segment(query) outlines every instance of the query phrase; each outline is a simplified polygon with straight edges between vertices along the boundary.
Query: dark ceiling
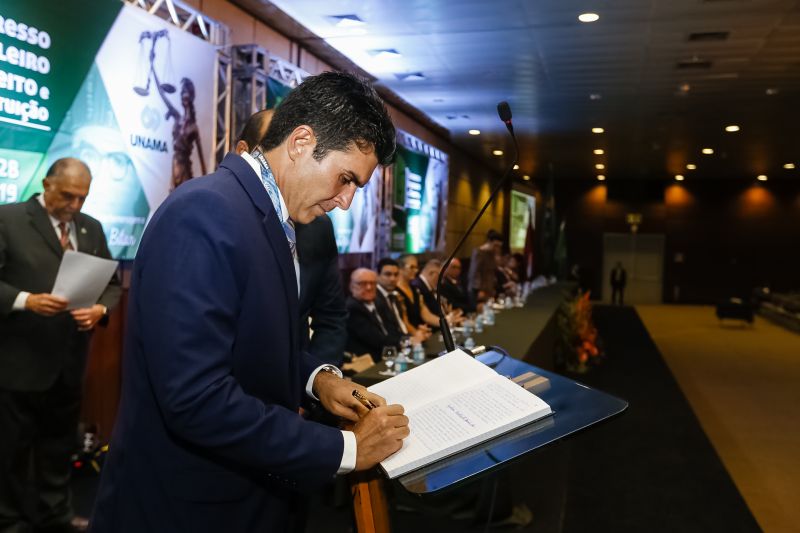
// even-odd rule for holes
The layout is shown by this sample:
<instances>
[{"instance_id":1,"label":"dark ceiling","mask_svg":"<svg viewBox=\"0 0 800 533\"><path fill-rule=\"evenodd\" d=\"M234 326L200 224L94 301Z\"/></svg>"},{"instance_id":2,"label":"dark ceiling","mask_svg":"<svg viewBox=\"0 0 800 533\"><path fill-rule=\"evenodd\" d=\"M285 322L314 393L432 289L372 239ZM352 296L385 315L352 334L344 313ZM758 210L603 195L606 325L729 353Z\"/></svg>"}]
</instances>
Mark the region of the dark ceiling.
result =
<instances>
[{"instance_id":1,"label":"dark ceiling","mask_svg":"<svg viewBox=\"0 0 800 533\"><path fill-rule=\"evenodd\" d=\"M788 162L800 166L800 0L622 0L590 1L562 0L405 0L326 1L322 0L232 0L336 67L353 71L354 64L448 132L453 143L499 166L508 162L509 142L495 111L497 101L508 100L514 112L514 121L521 144L520 173L541 179L551 171L558 177L594 179L601 172L609 179L636 178L672 179L677 172L693 178L754 178L760 173L776 179L800 179L800 170L783 168ZM356 15L366 23L355 33L333 26L333 15ZM578 14L595 11L601 19L589 24L578 22ZM400 56L375 56L378 49L395 49ZM738 133L725 132L726 125L739 125ZM498 147L507 153L502 158L490 155ZM477 137L466 133L471 127L482 131ZM592 134L593 126L605 128L604 134ZM704 147L714 148L713 155L700 154ZM687 163L697 164L697 170L686 170ZM601 171L594 168L599 162L607 167ZM408 74L422 73L423 79Z\"/></svg>"}]
</instances>

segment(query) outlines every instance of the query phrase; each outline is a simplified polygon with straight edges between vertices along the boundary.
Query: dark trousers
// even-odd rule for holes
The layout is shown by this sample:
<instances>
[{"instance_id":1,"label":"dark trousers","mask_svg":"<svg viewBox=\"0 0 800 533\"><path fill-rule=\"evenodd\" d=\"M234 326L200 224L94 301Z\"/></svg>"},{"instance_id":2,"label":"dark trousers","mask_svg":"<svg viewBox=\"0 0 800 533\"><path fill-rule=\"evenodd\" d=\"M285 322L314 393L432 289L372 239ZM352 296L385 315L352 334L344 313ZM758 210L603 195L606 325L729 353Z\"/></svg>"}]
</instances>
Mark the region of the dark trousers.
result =
<instances>
[{"instance_id":1,"label":"dark trousers","mask_svg":"<svg viewBox=\"0 0 800 533\"><path fill-rule=\"evenodd\" d=\"M60 377L48 390L39 392L0 390L0 533L25 533L69 523L73 516L70 499L70 457L78 446L77 431L81 400L81 389L65 384Z\"/></svg>"},{"instance_id":2,"label":"dark trousers","mask_svg":"<svg viewBox=\"0 0 800 533\"><path fill-rule=\"evenodd\" d=\"M625 305L623 304L624 294L624 286L612 286L612 303L620 305Z\"/></svg>"}]
</instances>

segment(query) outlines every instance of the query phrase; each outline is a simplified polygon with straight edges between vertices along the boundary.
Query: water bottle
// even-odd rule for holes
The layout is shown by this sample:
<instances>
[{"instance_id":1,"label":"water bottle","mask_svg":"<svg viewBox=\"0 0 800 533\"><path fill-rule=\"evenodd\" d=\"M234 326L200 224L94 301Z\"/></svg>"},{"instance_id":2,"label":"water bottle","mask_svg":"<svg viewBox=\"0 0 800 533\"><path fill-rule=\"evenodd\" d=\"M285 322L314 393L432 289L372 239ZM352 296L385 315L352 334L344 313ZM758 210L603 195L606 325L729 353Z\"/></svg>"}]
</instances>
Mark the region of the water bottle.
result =
<instances>
[{"instance_id":1,"label":"water bottle","mask_svg":"<svg viewBox=\"0 0 800 533\"><path fill-rule=\"evenodd\" d=\"M422 364L425 360L425 353L424 349L421 344L417 344L413 346L413 361L418 364Z\"/></svg>"},{"instance_id":2,"label":"water bottle","mask_svg":"<svg viewBox=\"0 0 800 533\"><path fill-rule=\"evenodd\" d=\"M475 333L482 333L483 331L483 317L481 316L477 316L475 320L475 327L474 329Z\"/></svg>"},{"instance_id":3,"label":"water bottle","mask_svg":"<svg viewBox=\"0 0 800 533\"><path fill-rule=\"evenodd\" d=\"M465 340L463 345L465 349L470 350L474 348L476 344L472 336L467 336L466 340Z\"/></svg>"}]
</instances>

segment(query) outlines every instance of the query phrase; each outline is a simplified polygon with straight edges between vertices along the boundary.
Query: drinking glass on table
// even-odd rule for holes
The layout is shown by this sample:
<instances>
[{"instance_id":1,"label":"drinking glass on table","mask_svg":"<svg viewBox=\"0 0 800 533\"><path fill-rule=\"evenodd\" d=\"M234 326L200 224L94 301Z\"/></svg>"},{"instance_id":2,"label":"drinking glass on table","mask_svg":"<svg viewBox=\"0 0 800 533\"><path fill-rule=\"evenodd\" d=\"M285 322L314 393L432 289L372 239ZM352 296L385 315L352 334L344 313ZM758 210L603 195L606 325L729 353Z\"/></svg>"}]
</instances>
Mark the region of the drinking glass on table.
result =
<instances>
[{"instance_id":1,"label":"drinking glass on table","mask_svg":"<svg viewBox=\"0 0 800 533\"><path fill-rule=\"evenodd\" d=\"M384 371L380 371L379 374L385 376L394 376L398 374L393 369L394 364L397 357L397 349L393 346L388 345L383 347L381 356L387 368Z\"/></svg>"}]
</instances>

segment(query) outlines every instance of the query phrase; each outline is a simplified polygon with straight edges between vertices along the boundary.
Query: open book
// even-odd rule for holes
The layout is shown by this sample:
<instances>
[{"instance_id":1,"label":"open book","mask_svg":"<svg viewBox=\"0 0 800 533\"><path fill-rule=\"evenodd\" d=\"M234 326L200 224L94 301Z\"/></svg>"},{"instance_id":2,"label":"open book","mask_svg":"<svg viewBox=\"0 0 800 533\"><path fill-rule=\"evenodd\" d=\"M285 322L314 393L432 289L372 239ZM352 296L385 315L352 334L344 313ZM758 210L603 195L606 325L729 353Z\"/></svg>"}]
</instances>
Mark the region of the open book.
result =
<instances>
[{"instance_id":1,"label":"open book","mask_svg":"<svg viewBox=\"0 0 800 533\"><path fill-rule=\"evenodd\" d=\"M400 450L380 463L389 478L394 478L539 419L553 412L549 405L536 396L460 350L456 350L409 371L369 387L370 391L383 396L389 404L402 404L409 419L410 435L405 439Z\"/></svg>"}]
</instances>

